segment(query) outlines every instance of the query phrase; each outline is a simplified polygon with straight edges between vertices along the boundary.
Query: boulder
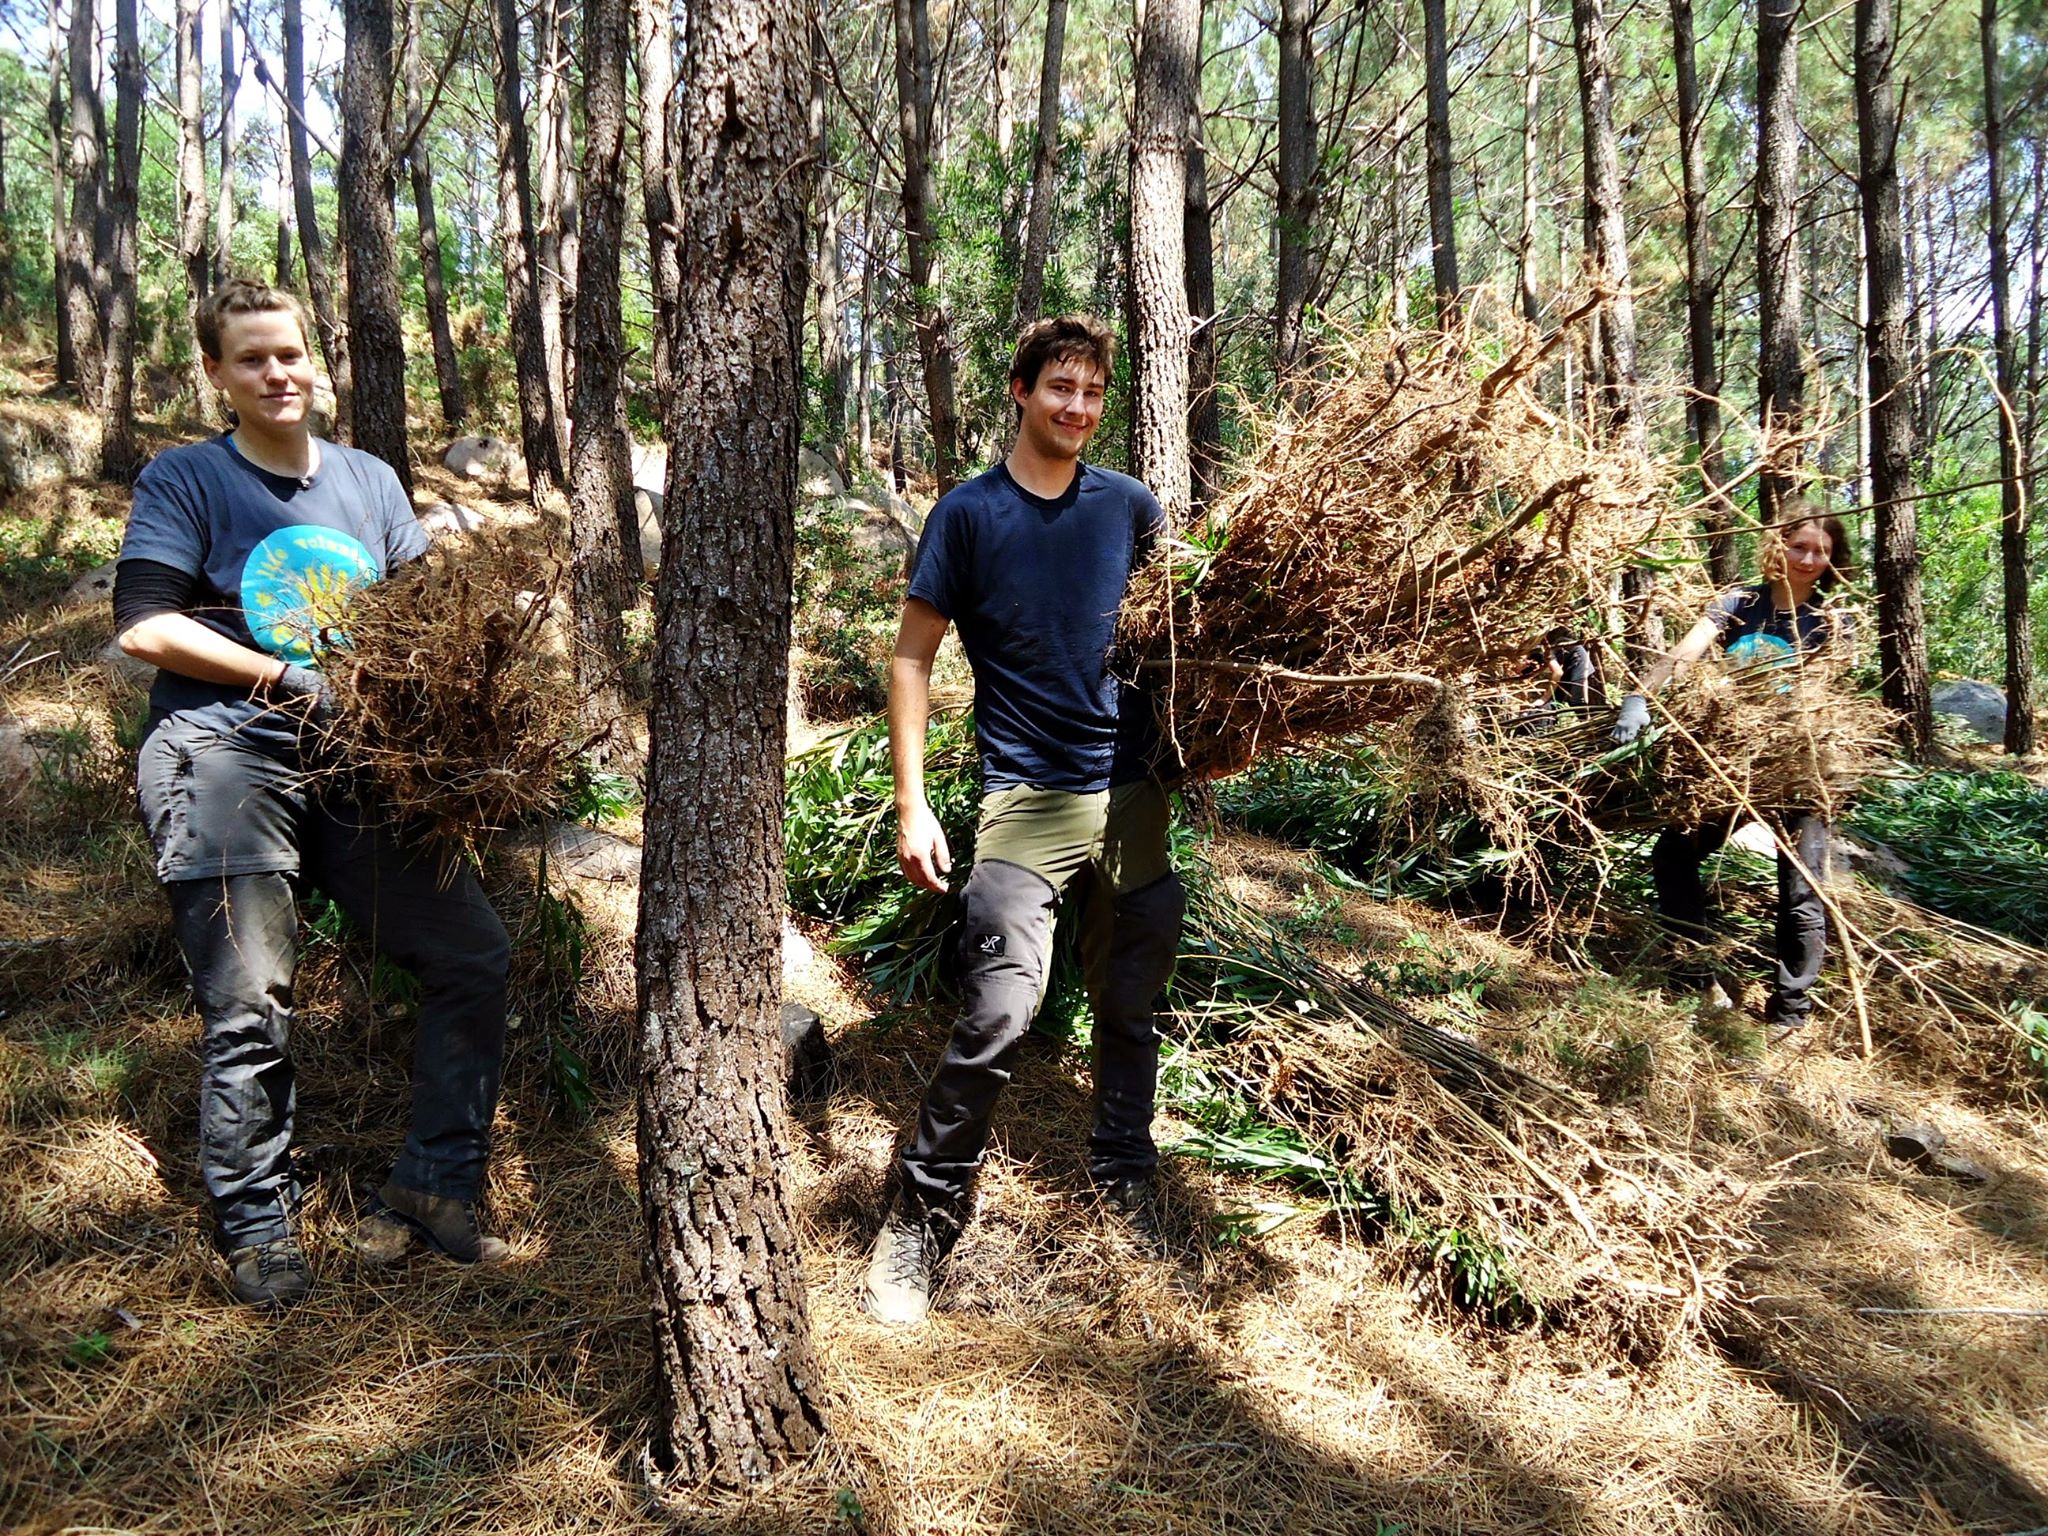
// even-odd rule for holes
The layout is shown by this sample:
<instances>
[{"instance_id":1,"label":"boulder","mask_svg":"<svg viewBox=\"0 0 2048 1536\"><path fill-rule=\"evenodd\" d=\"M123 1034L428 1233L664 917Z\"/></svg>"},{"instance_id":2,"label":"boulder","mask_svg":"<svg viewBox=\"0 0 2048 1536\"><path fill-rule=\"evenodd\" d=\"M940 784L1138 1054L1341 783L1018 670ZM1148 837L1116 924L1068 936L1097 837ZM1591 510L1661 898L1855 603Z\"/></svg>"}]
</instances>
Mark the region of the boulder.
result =
<instances>
[{"instance_id":1,"label":"boulder","mask_svg":"<svg viewBox=\"0 0 2048 1536\"><path fill-rule=\"evenodd\" d=\"M110 600L118 561L110 561L87 572L76 579L65 593L62 602L67 606Z\"/></svg>"},{"instance_id":2,"label":"boulder","mask_svg":"<svg viewBox=\"0 0 2048 1536\"><path fill-rule=\"evenodd\" d=\"M506 440L489 436L466 436L453 441L442 457L444 466L453 473L472 479L481 479L497 476L509 476L524 469L517 447Z\"/></svg>"},{"instance_id":3,"label":"boulder","mask_svg":"<svg viewBox=\"0 0 2048 1536\"><path fill-rule=\"evenodd\" d=\"M97 476L99 466L100 432L97 416L85 411L57 404L15 400L0 408L0 493L21 490L68 478Z\"/></svg>"},{"instance_id":4,"label":"boulder","mask_svg":"<svg viewBox=\"0 0 2048 1536\"><path fill-rule=\"evenodd\" d=\"M1987 742L2003 741L2006 717L2006 701L2002 690L1981 681L1963 679L1942 684L1933 690L1932 699L1933 710L1938 715L1950 715L1960 718L1972 733Z\"/></svg>"},{"instance_id":5,"label":"boulder","mask_svg":"<svg viewBox=\"0 0 2048 1536\"><path fill-rule=\"evenodd\" d=\"M431 538L438 542L475 533L482 525L482 519L476 511L459 503L437 503L418 515L418 521Z\"/></svg>"},{"instance_id":6,"label":"boulder","mask_svg":"<svg viewBox=\"0 0 2048 1536\"><path fill-rule=\"evenodd\" d=\"M1911 866L1890 847L1874 841L1865 842L1836 833L1831 837L1829 856L1831 867L1852 873L1873 875L1881 882L1893 881L1910 872Z\"/></svg>"},{"instance_id":7,"label":"boulder","mask_svg":"<svg viewBox=\"0 0 2048 1536\"><path fill-rule=\"evenodd\" d=\"M98 653L96 659L119 679L143 688L153 683L157 669L151 664L129 655L121 649L117 639L109 639Z\"/></svg>"},{"instance_id":8,"label":"boulder","mask_svg":"<svg viewBox=\"0 0 2048 1536\"><path fill-rule=\"evenodd\" d=\"M798 1100L814 1100L827 1096L833 1084L834 1070L831 1049L820 1016L800 1003L784 1002L780 1011L785 1057L786 1078L791 1098Z\"/></svg>"},{"instance_id":9,"label":"boulder","mask_svg":"<svg viewBox=\"0 0 2048 1536\"><path fill-rule=\"evenodd\" d=\"M635 512L640 532L640 549L646 580L652 580L658 575L661 561L663 533L662 527L663 495L660 491L635 486Z\"/></svg>"},{"instance_id":10,"label":"boulder","mask_svg":"<svg viewBox=\"0 0 2048 1536\"><path fill-rule=\"evenodd\" d=\"M850 535L855 547L869 554L882 556L898 563L907 578L918 540L918 525L906 520L896 509L911 510L896 498L886 495L876 496L856 491L843 499L844 508L859 518Z\"/></svg>"},{"instance_id":11,"label":"boulder","mask_svg":"<svg viewBox=\"0 0 2048 1536\"><path fill-rule=\"evenodd\" d=\"M799 464L799 493L807 498L822 499L843 496L846 492L846 487L839 473L828 459L808 447L800 449Z\"/></svg>"},{"instance_id":12,"label":"boulder","mask_svg":"<svg viewBox=\"0 0 2048 1536\"><path fill-rule=\"evenodd\" d=\"M660 495L665 494L668 463L668 450L665 443L643 444L634 441L630 444L631 478L634 486Z\"/></svg>"},{"instance_id":13,"label":"boulder","mask_svg":"<svg viewBox=\"0 0 2048 1536\"><path fill-rule=\"evenodd\" d=\"M13 719L0 719L0 806L5 806L24 796L35 781L39 758L38 754L28 741L23 726ZM785 928L785 946L790 931Z\"/></svg>"},{"instance_id":14,"label":"boulder","mask_svg":"<svg viewBox=\"0 0 2048 1536\"><path fill-rule=\"evenodd\" d=\"M642 851L639 846L613 834L578 823L563 822L551 829L544 846L551 866L560 873L574 878L612 882L637 881L640 875Z\"/></svg>"}]
</instances>

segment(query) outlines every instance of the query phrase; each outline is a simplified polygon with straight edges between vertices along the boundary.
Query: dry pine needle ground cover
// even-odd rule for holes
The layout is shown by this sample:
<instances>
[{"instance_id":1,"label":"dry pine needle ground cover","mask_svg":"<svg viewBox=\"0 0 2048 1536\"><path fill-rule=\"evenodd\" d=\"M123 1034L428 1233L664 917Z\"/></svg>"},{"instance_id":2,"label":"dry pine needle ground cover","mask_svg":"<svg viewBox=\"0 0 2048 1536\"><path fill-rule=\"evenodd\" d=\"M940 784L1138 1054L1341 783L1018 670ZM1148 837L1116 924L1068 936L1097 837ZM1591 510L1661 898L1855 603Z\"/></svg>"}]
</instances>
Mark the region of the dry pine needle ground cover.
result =
<instances>
[{"instance_id":1,"label":"dry pine needle ground cover","mask_svg":"<svg viewBox=\"0 0 2048 1536\"><path fill-rule=\"evenodd\" d=\"M2048 1135L2010 1075L1965 1069L1925 998L1879 988L1876 1057L1857 1060L1838 981L1812 1041L1762 1061L1715 1040L1646 973L1585 980L1499 935L1327 886L1300 855L1243 839L1233 846L1232 886L1337 966L1394 954L1416 932L1447 972L1485 965L1506 979L1476 1012L1449 998L1419 1006L1689 1144L1698 1161L1755 1191L1734 1276L1745 1301L1644 1359L1597 1329L1497 1329L1439 1300L1386 1246L1332 1218L1229 1244L1213 1221L1272 1193L1190 1159L1168 1162L1163 1239L1154 1244L1084 1198L1085 1052L1036 1035L1027 1042L969 1230L952 1256L933 1325L911 1334L881 1329L852 1305L891 1148L943 1038L943 1016L885 1013L829 958L796 972L793 987L831 1022L840 1074L828 1098L800 1106L789 1162L835 1429L825 1453L746 1499L648 1499L634 1472L648 1409L629 1093L605 1070L587 1118L551 1114L534 1019L516 1034L489 1205L515 1261L486 1275L428 1262L368 1274L342 1256L341 1235L401 1133L408 1031L348 949L310 942L297 1055L317 1292L306 1308L273 1320L227 1303L205 1247L193 1167L197 1026L126 802L116 730L133 690L95 659L106 611L34 601L0 618L0 656L26 639L62 658L9 681L4 704L65 767L8 807L0 836L0 1529L264 1532L1537 1532L2010 1533L2048 1524ZM600 938L588 1040L594 1063L618 1060L622 897L585 901ZM1934 1124L1981 1166L1981 1181L1927 1174L1885 1156L1883 1131L1903 1122ZM498 874L515 927L525 900L516 850Z\"/></svg>"}]
</instances>

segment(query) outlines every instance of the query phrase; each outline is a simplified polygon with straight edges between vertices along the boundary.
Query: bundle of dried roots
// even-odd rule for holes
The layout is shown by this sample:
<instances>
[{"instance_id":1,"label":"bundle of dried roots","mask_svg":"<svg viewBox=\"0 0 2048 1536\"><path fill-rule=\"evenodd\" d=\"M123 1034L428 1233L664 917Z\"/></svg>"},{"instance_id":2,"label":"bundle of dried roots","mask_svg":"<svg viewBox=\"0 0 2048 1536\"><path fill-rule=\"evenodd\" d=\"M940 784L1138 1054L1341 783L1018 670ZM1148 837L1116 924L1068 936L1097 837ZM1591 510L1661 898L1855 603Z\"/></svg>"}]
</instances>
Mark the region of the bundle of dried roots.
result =
<instances>
[{"instance_id":1,"label":"bundle of dried roots","mask_svg":"<svg viewBox=\"0 0 2048 1536\"><path fill-rule=\"evenodd\" d=\"M1632 450L1592 447L1539 402L1537 385L1571 330L1569 324L1545 340L1530 339L1486 372L1463 344L1431 333L1384 332L1352 342L1328 389L1296 413L1270 423L1206 524L1136 579L1121 620L1126 648L1161 694L1171 736L1196 775L1213 778L1240 769L1262 752L1395 720L1414 706L1417 688L1484 678L1537 645L1551 628L1603 598L1608 580L1654 532L1665 487L1657 469Z\"/></svg>"}]
</instances>

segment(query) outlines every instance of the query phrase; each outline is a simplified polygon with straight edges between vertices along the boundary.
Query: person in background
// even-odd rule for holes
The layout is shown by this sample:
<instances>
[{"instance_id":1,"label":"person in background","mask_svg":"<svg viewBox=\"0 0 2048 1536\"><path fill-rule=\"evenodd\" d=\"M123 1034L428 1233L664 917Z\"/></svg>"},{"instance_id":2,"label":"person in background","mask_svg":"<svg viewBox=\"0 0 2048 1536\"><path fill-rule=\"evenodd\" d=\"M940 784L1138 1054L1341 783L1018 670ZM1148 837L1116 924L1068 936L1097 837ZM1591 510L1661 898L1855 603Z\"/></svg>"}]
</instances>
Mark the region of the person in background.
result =
<instances>
[{"instance_id":1,"label":"person in background","mask_svg":"<svg viewBox=\"0 0 2048 1536\"><path fill-rule=\"evenodd\" d=\"M428 542L392 469L376 457L314 437L309 418L315 376L302 310L290 293L237 277L204 301L196 323L206 374L230 408L230 431L158 455L139 476L116 574L113 616L121 649L158 667L137 772L140 806L202 1019L199 1163L232 1293L248 1304L283 1306L304 1298L312 1282L298 1230L300 1191L290 1158L296 1092L289 1050L299 893L316 885L349 915L379 953L414 972L421 987L409 1134L379 1198L356 1232L356 1249L371 1260L394 1261L417 1239L457 1262L502 1260L507 1245L478 1231L475 1213L500 1079L509 952L507 933L466 867L442 884L437 856L352 799L340 776L313 776L316 733L331 705L320 660L344 634L350 595L426 550Z\"/></svg>"},{"instance_id":2,"label":"person in background","mask_svg":"<svg viewBox=\"0 0 2048 1536\"><path fill-rule=\"evenodd\" d=\"M1829 612L1829 599L1852 571L1853 554L1847 530L1839 517L1795 514L1764 533L1761 552L1762 582L1722 592L1674 650L1650 668L1639 691L1626 696L1611 734L1616 743L1632 742L1650 723L1650 699L1668 683L1678 666L1696 662L1718 646L1735 665L1784 665L1846 639L1846 617ZM1830 829L1817 814L1790 814L1776 830L1781 840L1777 872L1776 969L1765 1015L1769 1039L1779 1041L1808 1022L1812 1009L1811 991L1825 958L1827 923L1824 905L1810 878L1823 875ZM1700 870L1705 859L1724 845L1741 818L1729 818L1698 827L1663 829L1652 851L1652 866L1660 915L1676 936L1697 943L1708 940L1709 901ZM1711 972L1688 960L1675 974L1698 990L1705 1006L1731 1007L1727 991Z\"/></svg>"}]
</instances>

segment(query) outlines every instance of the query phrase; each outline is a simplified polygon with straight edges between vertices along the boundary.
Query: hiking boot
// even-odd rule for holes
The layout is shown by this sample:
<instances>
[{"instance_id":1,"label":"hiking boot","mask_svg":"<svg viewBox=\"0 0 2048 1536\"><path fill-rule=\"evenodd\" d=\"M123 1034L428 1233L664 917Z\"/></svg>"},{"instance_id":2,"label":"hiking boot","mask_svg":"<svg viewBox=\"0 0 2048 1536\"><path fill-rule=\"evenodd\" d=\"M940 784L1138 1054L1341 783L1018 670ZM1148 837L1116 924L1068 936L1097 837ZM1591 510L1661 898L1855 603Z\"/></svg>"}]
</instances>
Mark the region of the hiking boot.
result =
<instances>
[{"instance_id":1,"label":"hiking boot","mask_svg":"<svg viewBox=\"0 0 2048 1536\"><path fill-rule=\"evenodd\" d=\"M295 1236L290 1233L267 1242L235 1248L225 1255L229 1288L238 1301L257 1306L283 1308L303 1300L310 1291L311 1281L305 1256Z\"/></svg>"},{"instance_id":2,"label":"hiking boot","mask_svg":"<svg viewBox=\"0 0 2048 1536\"><path fill-rule=\"evenodd\" d=\"M355 1227L350 1236L350 1247L359 1259L375 1265L388 1265L397 1263L409 1254L416 1240L414 1230L377 1201Z\"/></svg>"},{"instance_id":3,"label":"hiking boot","mask_svg":"<svg viewBox=\"0 0 2048 1536\"><path fill-rule=\"evenodd\" d=\"M1150 1176L1141 1174L1122 1177L1100 1187L1100 1197L1103 1205L1123 1217L1134 1231L1143 1238L1157 1240L1160 1236L1155 1184Z\"/></svg>"},{"instance_id":4,"label":"hiking boot","mask_svg":"<svg viewBox=\"0 0 2048 1536\"><path fill-rule=\"evenodd\" d=\"M1808 1021L1806 1015L1767 1015L1765 1022L1765 1041L1767 1046L1778 1046L1794 1040L1800 1036Z\"/></svg>"},{"instance_id":5,"label":"hiking boot","mask_svg":"<svg viewBox=\"0 0 2048 1536\"><path fill-rule=\"evenodd\" d=\"M378 1262L377 1254L390 1253L393 1234L385 1228L403 1228L441 1256L458 1263L492 1265L508 1259L511 1248L503 1240L481 1234L476 1221L475 1202L428 1194L387 1181L380 1191L370 1213L357 1228L358 1252ZM402 1255L402 1249L390 1254L393 1259Z\"/></svg>"},{"instance_id":6,"label":"hiking boot","mask_svg":"<svg viewBox=\"0 0 2048 1536\"><path fill-rule=\"evenodd\" d=\"M940 1249L939 1231L931 1216L917 1212L901 1198L893 1204L878 1237L862 1287L860 1302L864 1311L882 1322L898 1325L913 1325L923 1322L929 1313L934 1270Z\"/></svg>"}]
</instances>

